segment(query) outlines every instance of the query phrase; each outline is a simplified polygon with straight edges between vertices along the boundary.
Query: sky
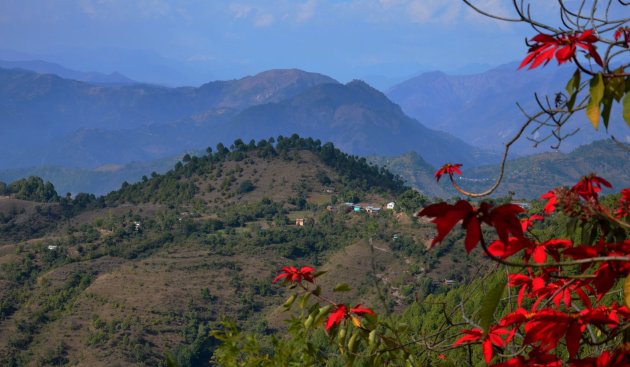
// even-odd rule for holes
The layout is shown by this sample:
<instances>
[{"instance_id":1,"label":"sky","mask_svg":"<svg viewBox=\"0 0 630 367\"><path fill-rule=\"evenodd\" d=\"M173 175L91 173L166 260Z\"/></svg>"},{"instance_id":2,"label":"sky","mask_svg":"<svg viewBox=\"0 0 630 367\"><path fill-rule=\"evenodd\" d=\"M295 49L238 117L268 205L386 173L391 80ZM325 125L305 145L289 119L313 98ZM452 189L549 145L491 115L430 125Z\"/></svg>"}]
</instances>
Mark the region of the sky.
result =
<instances>
[{"instance_id":1,"label":"sky","mask_svg":"<svg viewBox=\"0 0 630 367\"><path fill-rule=\"evenodd\" d=\"M0 59L9 60L41 59L82 71L119 72L135 80L171 85L198 85L213 80L233 79L275 68L296 68L328 75L342 82L362 78L382 88L425 71L440 70L455 74L478 72L506 63L522 59L526 53L525 38L536 34L525 25L492 20L473 11L459 0L102 0L0 0ZM472 0L481 8L492 13L508 16L515 14L509 0ZM545 14L553 10L550 0L532 0L537 11Z\"/></svg>"}]
</instances>

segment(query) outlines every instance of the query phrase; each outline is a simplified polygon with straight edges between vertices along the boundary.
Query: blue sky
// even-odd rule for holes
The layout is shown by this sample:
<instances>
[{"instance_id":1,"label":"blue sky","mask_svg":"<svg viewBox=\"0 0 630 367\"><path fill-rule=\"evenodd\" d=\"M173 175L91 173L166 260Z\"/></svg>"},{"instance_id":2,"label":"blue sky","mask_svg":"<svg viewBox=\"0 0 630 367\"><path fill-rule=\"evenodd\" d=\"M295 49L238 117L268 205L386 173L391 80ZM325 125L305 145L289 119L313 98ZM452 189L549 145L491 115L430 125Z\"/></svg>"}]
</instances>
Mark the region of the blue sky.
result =
<instances>
[{"instance_id":1,"label":"blue sky","mask_svg":"<svg viewBox=\"0 0 630 367\"><path fill-rule=\"evenodd\" d=\"M329 75L343 82L356 78L366 79L381 87L425 71L438 69L453 73L477 71L522 58L527 51L523 39L536 33L525 25L501 23L475 13L459 0L270 0L266 1L246 0L2 0L0 7L0 58L13 60L37 58L59 63L67 67L84 71L119 72L137 80L176 85L199 84L211 80L236 78L274 68L297 68ZM477 0L476 4L485 10L504 15L513 14L510 0ZM541 14L553 10L549 0L533 0Z\"/></svg>"}]
</instances>

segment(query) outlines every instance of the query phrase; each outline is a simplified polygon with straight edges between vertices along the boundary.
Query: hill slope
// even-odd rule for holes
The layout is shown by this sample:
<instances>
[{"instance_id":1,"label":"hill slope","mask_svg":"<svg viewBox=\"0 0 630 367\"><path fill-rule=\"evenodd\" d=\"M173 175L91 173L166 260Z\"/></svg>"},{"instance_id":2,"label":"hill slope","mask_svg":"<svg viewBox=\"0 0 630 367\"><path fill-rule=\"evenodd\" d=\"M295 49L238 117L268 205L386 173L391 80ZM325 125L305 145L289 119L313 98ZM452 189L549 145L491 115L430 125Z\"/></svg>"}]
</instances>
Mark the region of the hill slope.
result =
<instances>
[{"instance_id":1,"label":"hill slope","mask_svg":"<svg viewBox=\"0 0 630 367\"><path fill-rule=\"evenodd\" d=\"M0 226L13 228L12 237L0 239L0 363L34 365L63 364L101 366L152 366L160 364L168 351L183 365L206 366L215 341L206 336L222 317L235 318L248 328L269 332L284 326L276 307L287 294L281 288L270 285L276 271L283 265L308 263L331 271L320 279L326 290L350 275L356 288L342 300L355 303L358 296L375 307L398 308L412 301L417 293L439 289L433 282L445 278L466 281L473 260L462 261L456 270L446 265L454 258L462 258L462 246L446 245L440 254L427 254L423 246L434 230L425 225L413 225L404 215L347 213L344 205L334 203L352 195L376 206L392 200L404 187L391 174L368 165L363 159L347 156L330 145L294 136L279 139L274 147L264 140L253 146L236 142L233 150L222 149L209 156L187 157L166 175L158 175L134 185L125 185L118 191L100 199L85 197L53 204L32 203L5 197L0 198ZM374 282L380 284L390 303L378 306ZM34 217L49 221L34 234L28 226ZM397 285L420 279L418 289L410 288L401 291ZM296 217L305 219L305 226L294 225ZM377 270L367 265L378 260ZM368 228L379 228L378 233L370 233Z\"/></svg>"},{"instance_id":2,"label":"hill slope","mask_svg":"<svg viewBox=\"0 0 630 367\"><path fill-rule=\"evenodd\" d=\"M595 173L611 182L616 190L630 186L630 144L618 144L609 140L595 142L578 148L569 153L540 153L507 161L504 178L499 188L494 195L503 196L512 191L517 198L537 198L551 188L564 185L572 187L582 176ZM371 157L369 161L383 166L404 179L406 183L416 188L426 195L447 198L458 194L447 180L443 180L438 186L432 173L437 169L432 168L412 153L395 157L383 158ZM465 189L475 192L481 192L493 184L499 172L498 164L478 167L463 167L463 176L458 178L460 185Z\"/></svg>"}]
</instances>

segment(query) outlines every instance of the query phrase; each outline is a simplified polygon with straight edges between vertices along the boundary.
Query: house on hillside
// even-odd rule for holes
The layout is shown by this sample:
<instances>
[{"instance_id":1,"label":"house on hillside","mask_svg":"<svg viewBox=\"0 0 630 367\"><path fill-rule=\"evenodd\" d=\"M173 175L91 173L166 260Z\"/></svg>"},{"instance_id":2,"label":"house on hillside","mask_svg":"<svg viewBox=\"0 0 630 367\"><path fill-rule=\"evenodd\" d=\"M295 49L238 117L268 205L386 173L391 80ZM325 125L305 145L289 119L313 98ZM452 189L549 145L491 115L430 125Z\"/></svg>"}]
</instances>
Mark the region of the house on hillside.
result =
<instances>
[{"instance_id":1,"label":"house on hillside","mask_svg":"<svg viewBox=\"0 0 630 367\"><path fill-rule=\"evenodd\" d=\"M380 207L370 206L366 206L365 211L370 214L378 215L381 209Z\"/></svg>"},{"instance_id":2,"label":"house on hillside","mask_svg":"<svg viewBox=\"0 0 630 367\"><path fill-rule=\"evenodd\" d=\"M295 225L298 226L304 226L305 222L304 218L297 218L295 221Z\"/></svg>"},{"instance_id":3,"label":"house on hillside","mask_svg":"<svg viewBox=\"0 0 630 367\"><path fill-rule=\"evenodd\" d=\"M395 202L390 202L386 204L386 209L391 210L393 210L395 207Z\"/></svg>"}]
</instances>

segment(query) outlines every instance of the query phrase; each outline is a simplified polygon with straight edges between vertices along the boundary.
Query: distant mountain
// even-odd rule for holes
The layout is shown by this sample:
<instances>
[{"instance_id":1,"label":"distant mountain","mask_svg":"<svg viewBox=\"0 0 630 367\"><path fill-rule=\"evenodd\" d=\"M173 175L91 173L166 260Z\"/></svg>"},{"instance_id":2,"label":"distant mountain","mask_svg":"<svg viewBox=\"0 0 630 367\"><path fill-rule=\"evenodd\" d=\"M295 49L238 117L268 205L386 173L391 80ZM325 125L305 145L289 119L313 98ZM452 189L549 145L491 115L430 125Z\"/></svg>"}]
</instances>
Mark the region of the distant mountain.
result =
<instances>
[{"instance_id":1,"label":"distant mountain","mask_svg":"<svg viewBox=\"0 0 630 367\"><path fill-rule=\"evenodd\" d=\"M569 153L551 152L532 155L511 160L507 162L504 178L495 196L507 195L511 190L517 198L536 198L552 188L563 185L572 186L584 175L595 173L611 182L615 190L630 186L630 144L615 143L609 140L601 140L578 148ZM458 195L446 178L438 186L432 174L435 170L413 152L399 156L385 158L371 157L370 161L385 167L392 172L401 176L406 183L418 189L426 195L446 198ZM480 192L491 186L499 175L499 165L475 167L463 166L463 177L458 177L458 182L464 189L475 192Z\"/></svg>"},{"instance_id":2,"label":"distant mountain","mask_svg":"<svg viewBox=\"0 0 630 367\"><path fill-rule=\"evenodd\" d=\"M107 156L113 154L112 149L119 150L127 163L144 157L137 152L151 147L139 147L127 138L131 135L126 130L139 129L145 130L145 126L171 124L185 118L190 121L205 120L221 121L242 109L252 105L279 101L320 83L337 83L332 79L323 75L295 70L271 71L238 80L207 83L200 87L169 88L142 84L115 86L96 85L62 78L49 74L40 74L20 69L0 69L0 129L4 132L0 136L0 167L22 167L45 164L63 164L69 166L88 166L84 161L90 162L92 167L111 162L93 162L80 147L80 142L89 143L92 154ZM168 140L177 138L177 132L167 128L169 135L161 137ZM121 141L115 145L106 147L100 141ZM151 159L166 156L154 154ZM98 151L99 146L108 150Z\"/></svg>"},{"instance_id":3,"label":"distant mountain","mask_svg":"<svg viewBox=\"0 0 630 367\"><path fill-rule=\"evenodd\" d=\"M550 67L533 70L517 70L518 64L510 63L485 72L469 75L448 75L442 72L433 72L425 73L392 87L386 94L392 101L401 105L403 111L432 128L445 131L473 145L484 148L499 149L514 135L525 120L515 103L520 102L526 111L536 111L537 107L534 97L535 91L542 96L547 94L553 97L555 93L563 90L573 71L571 67ZM579 127L582 131L564 142L564 151L569 151L580 145L608 137L602 127L598 133L586 119L583 112L576 114L564 133L569 133ZM630 142L630 130L621 117L620 109L613 110L610 133L623 141ZM525 138L514 146L513 153L530 154L537 152ZM540 146L545 148L554 143L551 141Z\"/></svg>"},{"instance_id":4,"label":"distant mountain","mask_svg":"<svg viewBox=\"0 0 630 367\"><path fill-rule=\"evenodd\" d=\"M22 69L36 72L42 74L54 74L63 78L87 82L95 84L119 85L130 84L136 84L137 82L117 72L108 74L97 72L85 72L68 69L58 64L39 60L12 61L0 60L0 67L8 69Z\"/></svg>"},{"instance_id":5,"label":"distant mountain","mask_svg":"<svg viewBox=\"0 0 630 367\"><path fill-rule=\"evenodd\" d=\"M167 172L180 160L182 156L176 156L143 163L135 162L124 165L105 165L94 169L74 168L55 166L44 166L28 168L10 169L0 170L0 181L7 183L13 182L19 179L34 176L40 177L47 181L52 182L57 192L61 195L68 193L76 194L82 192L103 195L119 188L124 181L131 183L140 181L143 176L150 177L153 172L160 174Z\"/></svg>"},{"instance_id":6,"label":"distant mountain","mask_svg":"<svg viewBox=\"0 0 630 367\"><path fill-rule=\"evenodd\" d=\"M139 84L128 86L100 86L61 78L48 74L38 74L21 70L0 69L0 105L7 107L0 110L0 128L8 132L1 136L0 168L12 168L56 165L66 167L94 168L103 165L146 161L172 156L191 149L203 149L221 142L228 144L238 138L249 140L296 133L333 142L348 153L366 155L393 155L415 150L433 164L439 164L446 160L460 161L470 165L489 163L497 160L497 155L477 149L448 134L429 129L407 116L382 93L362 82L356 81L343 85L324 75L295 70L273 70L237 80L211 82L196 88L170 88Z\"/></svg>"},{"instance_id":7,"label":"distant mountain","mask_svg":"<svg viewBox=\"0 0 630 367\"><path fill-rule=\"evenodd\" d=\"M496 160L496 155L474 148L448 134L430 129L405 115L398 105L391 102L385 95L361 81L353 81L347 84L321 84L293 97L278 103L255 106L245 110L233 118L224 128L225 139L229 141L237 137L250 138L262 138L269 135L270 130L277 134L289 135L294 132L326 141L331 141L342 150L359 155L394 155L409 151L419 151L425 159L435 164L448 160L464 161L471 165Z\"/></svg>"}]
</instances>

